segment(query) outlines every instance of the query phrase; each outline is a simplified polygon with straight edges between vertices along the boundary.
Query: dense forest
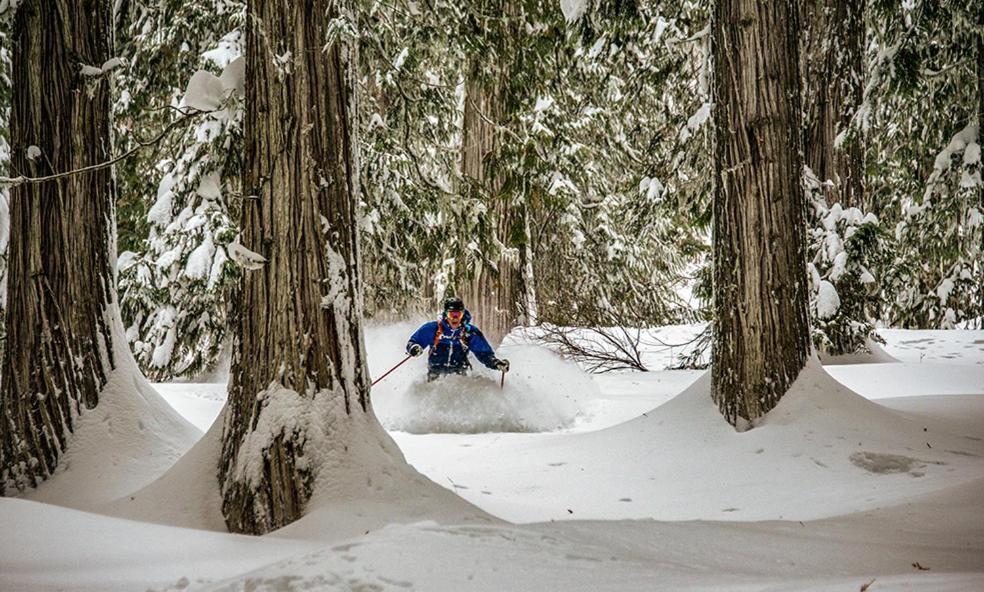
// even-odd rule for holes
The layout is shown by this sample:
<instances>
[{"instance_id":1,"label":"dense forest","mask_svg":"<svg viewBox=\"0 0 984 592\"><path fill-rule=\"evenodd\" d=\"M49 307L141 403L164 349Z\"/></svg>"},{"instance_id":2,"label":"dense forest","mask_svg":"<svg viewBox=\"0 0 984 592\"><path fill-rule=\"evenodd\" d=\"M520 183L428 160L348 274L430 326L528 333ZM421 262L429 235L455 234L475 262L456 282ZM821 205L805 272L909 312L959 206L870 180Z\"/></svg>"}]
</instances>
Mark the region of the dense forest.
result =
<instances>
[{"instance_id":1,"label":"dense forest","mask_svg":"<svg viewBox=\"0 0 984 592\"><path fill-rule=\"evenodd\" d=\"M290 524L367 474L385 475L390 488L418 479L374 414L365 327L426 318L459 296L492 347L527 338L570 356L601 359L591 370L644 369L638 335L667 325L696 325L695 334L668 366L710 370L709 395L725 420L739 432L755 428L813 360L873 359L886 343L879 330L984 330L984 203L980 135L984 112L984 4L962 0L668 0L662 3L633 0L364 0L0 0L0 420L0 495L21 495L56 475L87 414L117 397L118 384L199 380L228 374L227 397L202 475L219 491L223 521L231 533L264 534ZM609 350L593 354L577 341L586 330L601 336ZM503 390L510 361L491 357L482 363L499 372Z\"/></svg>"},{"instance_id":2,"label":"dense forest","mask_svg":"<svg viewBox=\"0 0 984 592\"><path fill-rule=\"evenodd\" d=\"M651 326L712 317L710 245L714 178L705 172L713 160L710 6L702 2L602 3L569 26L557 7L536 2L422 3L369 3L332 26L349 33L358 55L356 124L360 159L359 226L367 318L386 318L429 309L448 292L481 296L498 317L484 322L499 337L518 323ZM862 348L875 325L912 328L972 327L982 317L980 161L976 125L982 106L978 12L970 3L933 0L924 2L811 2L803 6L799 34L807 253L814 343L838 354ZM234 92L195 114L181 100L196 70L219 74L245 52L246 4L224 1L121 2L113 14L115 66L90 78L108 85L116 152L137 151L116 165L119 305L132 349L145 373L157 379L194 376L212 369L228 341L243 264L236 256L243 204L244 98ZM12 72L9 29L3 35L1 96L9 100ZM8 108L0 121L0 160L11 175ZM9 224L5 202L0 247L6 247Z\"/></svg>"}]
</instances>

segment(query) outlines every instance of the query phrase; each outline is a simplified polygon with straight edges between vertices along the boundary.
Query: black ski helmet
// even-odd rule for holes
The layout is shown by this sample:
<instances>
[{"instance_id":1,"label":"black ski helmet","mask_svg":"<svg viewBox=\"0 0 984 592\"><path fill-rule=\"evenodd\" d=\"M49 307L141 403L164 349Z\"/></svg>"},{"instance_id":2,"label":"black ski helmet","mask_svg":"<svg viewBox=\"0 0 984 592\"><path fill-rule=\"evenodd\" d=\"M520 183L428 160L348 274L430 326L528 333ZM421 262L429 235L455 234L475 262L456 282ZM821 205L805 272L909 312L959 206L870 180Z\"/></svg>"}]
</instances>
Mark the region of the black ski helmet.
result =
<instances>
[{"instance_id":1,"label":"black ski helmet","mask_svg":"<svg viewBox=\"0 0 984 592\"><path fill-rule=\"evenodd\" d=\"M461 298L457 296L452 296L444 299L444 311L464 311L465 307L463 302Z\"/></svg>"}]
</instances>

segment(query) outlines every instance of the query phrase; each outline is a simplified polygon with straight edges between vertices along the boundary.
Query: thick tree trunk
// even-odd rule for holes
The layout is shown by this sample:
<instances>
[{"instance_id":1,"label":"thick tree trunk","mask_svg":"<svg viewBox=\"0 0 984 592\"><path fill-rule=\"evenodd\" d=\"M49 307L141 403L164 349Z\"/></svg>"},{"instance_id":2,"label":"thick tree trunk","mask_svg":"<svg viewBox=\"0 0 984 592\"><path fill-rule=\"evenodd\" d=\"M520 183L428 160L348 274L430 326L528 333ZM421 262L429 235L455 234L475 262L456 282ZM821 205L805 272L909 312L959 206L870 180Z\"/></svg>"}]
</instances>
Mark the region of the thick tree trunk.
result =
<instances>
[{"instance_id":1,"label":"thick tree trunk","mask_svg":"<svg viewBox=\"0 0 984 592\"><path fill-rule=\"evenodd\" d=\"M984 3L979 3L977 17L978 30L976 46L977 80L977 89L978 103L977 107L978 135L978 144L984 143ZM978 266L980 271L978 299L979 328L984 329L984 262L978 260ZM984 183L978 187L979 199L979 208L982 215L984 215ZM980 228L981 238L980 249L981 257L984 257L984 228Z\"/></svg>"},{"instance_id":2,"label":"thick tree trunk","mask_svg":"<svg viewBox=\"0 0 984 592\"><path fill-rule=\"evenodd\" d=\"M796 1L717 0L712 20L715 119L714 274L715 309L712 384L713 397L727 421L738 427L761 416L774 407L804 366L810 350L807 284L805 265L804 197L800 179L802 165L800 135L800 81L798 71L798 13Z\"/></svg>"},{"instance_id":3,"label":"thick tree trunk","mask_svg":"<svg viewBox=\"0 0 984 592\"><path fill-rule=\"evenodd\" d=\"M864 206L864 145L859 133L850 133L850 124L862 101L865 32L864 21L865 0L807 0L803 4L803 41L801 58L804 81L803 101L806 118L804 145L805 163L822 182L832 181L832 186L826 186L826 200L829 205L839 202L844 208Z\"/></svg>"},{"instance_id":4,"label":"thick tree trunk","mask_svg":"<svg viewBox=\"0 0 984 592\"><path fill-rule=\"evenodd\" d=\"M485 203L489 230L501 244L502 249L519 249L520 257L503 254L494 261L494 265L480 264L459 274L459 291L478 325L492 344L497 345L512 328L528 322L527 301L532 293L532 285L527 289L525 267L529 257L528 240L517 240L518 229L526 230L525 209L514 206L511 192L503 192L506 181L505 174L496 166L497 153L503 141L502 132L496 125L505 125L507 117L504 92L506 72L501 72L490 80L479 72L479 62L473 61L466 78L464 115L462 137L462 173L469 185L467 189L475 191Z\"/></svg>"},{"instance_id":5,"label":"thick tree trunk","mask_svg":"<svg viewBox=\"0 0 984 592\"><path fill-rule=\"evenodd\" d=\"M110 168L41 184L16 186L10 190L11 226L6 326L7 344L3 361L0 397L0 491L34 486L51 475L66 445L77 415L98 403L100 391L113 367L112 325L115 314L114 240L114 183ZM79 168L108 160L111 154L110 86L107 78L82 76L82 65L101 65L110 55L110 6L106 0L25 0L18 7L13 28L13 87L11 125L12 171L36 177Z\"/></svg>"},{"instance_id":6,"label":"thick tree trunk","mask_svg":"<svg viewBox=\"0 0 984 592\"><path fill-rule=\"evenodd\" d=\"M242 245L267 258L262 268L243 275L220 470L225 521L233 532L264 533L293 521L302 514L321 466L317 460L332 451L316 449L321 444L336 450L349 449L344 435L354 415L369 413L369 393L360 322L361 310L356 219L359 189L354 119L354 50L343 39L329 38L328 21L338 15L338 4L328 1L255 0L248 5L245 136L246 158L243 186L248 195L242 214Z\"/></svg>"}]
</instances>

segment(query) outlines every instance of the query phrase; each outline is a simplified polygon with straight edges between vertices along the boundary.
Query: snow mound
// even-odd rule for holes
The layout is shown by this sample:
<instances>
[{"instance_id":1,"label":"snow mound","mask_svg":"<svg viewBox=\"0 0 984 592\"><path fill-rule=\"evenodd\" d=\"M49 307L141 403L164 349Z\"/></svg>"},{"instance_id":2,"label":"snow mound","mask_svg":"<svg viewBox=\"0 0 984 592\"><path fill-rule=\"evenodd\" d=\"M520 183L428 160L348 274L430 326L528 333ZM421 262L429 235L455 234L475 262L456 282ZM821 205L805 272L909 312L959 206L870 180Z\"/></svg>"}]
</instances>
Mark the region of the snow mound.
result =
<instances>
[{"instance_id":1,"label":"snow mound","mask_svg":"<svg viewBox=\"0 0 984 592\"><path fill-rule=\"evenodd\" d=\"M392 523L408 523L429 519L440 523L467 523L490 524L497 521L446 489L434 483L406 463L403 454L371 414L354 413L344 422L327 422L334 437L345 444L344 449L316 446L311 442L326 441L314 428L308 431L308 447L306 457L320 467L304 517L277 531L275 536L335 541L356 536ZM204 437L158 480L141 490L98 508L100 512L117 517L173 526L215 531L225 531L218 474L224 409Z\"/></svg>"},{"instance_id":2,"label":"snow mound","mask_svg":"<svg viewBox=\"0 0 984 592\"><path fill-rule=\"evenodd\" d=\"M85 411L77 418L74 432L54 474L37 488L24 494L27 499L85 510L101 505L146 485L163 473L201 437L201 432L182 417L157 393L139 370L128 347L118 312L114 311L113 353L116 367L109 375L96 407Z\"/></svg>"},{"instance_id":3,"label":"snow mound","mask_svg":"<svg viewBox=\"0 0 984 592\"><path fill-rule=\"evenodd\" d=\"M476 366L468 376L449 376L427 383L424 368L413 368L416 375L412 380L395 380L387 386L383 381L374 390L374 403L380 421L387 429L415 433L537 432L553 431L570 427L583 412L585 403L598 395L597 385L574 364L543 348L526 345L510 345L499 348L497 355L511 360L512 370L507 374L503 385L499 373Z\"/></svg>"},{"instance_id":4,"label":"snow mound","mask_svg":"<svg viewBox=\"0 0 984 592\"><path fill-rule=\"evenodd\" d=\"M862 352L833 356L827 355L822 352L818 352L819 359L824 366L850 365L859 364L871 364L898 363L899 360L889 354L883 346L870 338L865 342L869 352Z\"/></svg>"},{"instance_id":5,"label":"snow mound","mask_svg":"<svg viewBox=\"0 0 984 592\"><path fill-rule=\"evenodd\" d=\"M320 451L323 458L304 517L274 532L273 536L337 542L382 528L388 524L432 521L443 524L496 524L498 520L445 488L433 482L407 463L402 452L371 414L355 413L346 421L333 427L344 434L339 439L346 443L344 450L334 449Z\"/></svg>"},{"instance_id":6,"label":"snow mound","mask_svg":"<svg viewBox=\"0 0 984 592\"><path fill-rule=\"evenodd\" d=\"M583 519L735 520L809 520L905 503L911 498L984 477L984 446L980 429L969 431L936 420L900 413L859 396L831 377L814 356L778 405L749 431L737 432L723 420L710 395L710 373L706 373L677 397L629 422L592 432L495 440L493 456L488 453L492 443L476 440L447 454L453 459L453 469L445 457L419 463L426 474L445 477L464 498L511 522ZM789 483L797 483L795 496L789 493ZM535 482L535 494L527 490Z\"/></svg>"},{"instance_id":7,"label":"snow mound","mask_svg":"<svg viewBox=\"0 0 984 592\"><path fill-rule=\"evenodd\" d=\"M222 532L227 530L221 510L222 502L217 472L220 455L223 411L205 435L163 475L152 483L140 490L97 508L98 512L110 516L166 525Z\"/></svg>"}]
</instances>

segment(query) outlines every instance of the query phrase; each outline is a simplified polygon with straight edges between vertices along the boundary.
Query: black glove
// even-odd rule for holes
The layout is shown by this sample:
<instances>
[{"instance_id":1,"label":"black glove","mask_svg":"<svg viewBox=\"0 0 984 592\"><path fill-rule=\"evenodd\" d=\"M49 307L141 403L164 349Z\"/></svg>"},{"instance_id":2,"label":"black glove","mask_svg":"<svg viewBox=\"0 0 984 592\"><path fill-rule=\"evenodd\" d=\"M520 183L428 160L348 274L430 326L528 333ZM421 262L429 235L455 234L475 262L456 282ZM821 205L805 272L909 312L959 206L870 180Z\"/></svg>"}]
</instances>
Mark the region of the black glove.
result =
<instances>
[{"instance_id":1,"label":"black glove","mask_svg":"<svg viewBox=\"0 0 984 592\"><path fill-rule=\"evenodd\" d=\"M412 343L408 345L407 351L410 356L416 357L422 354L424 350L422 346L416 343Z\"/></svg>"},{"instance_id":2,"label":"black glove","mask_svg":"<svg viewBox=\"0 0 984 592\"><path fill-rule=\"evenodd\" d=\"M496 359L494 362L494 369L504 372L508 372L510 367L509 361L504 359Z\"/></svg>"}]
</instances>

